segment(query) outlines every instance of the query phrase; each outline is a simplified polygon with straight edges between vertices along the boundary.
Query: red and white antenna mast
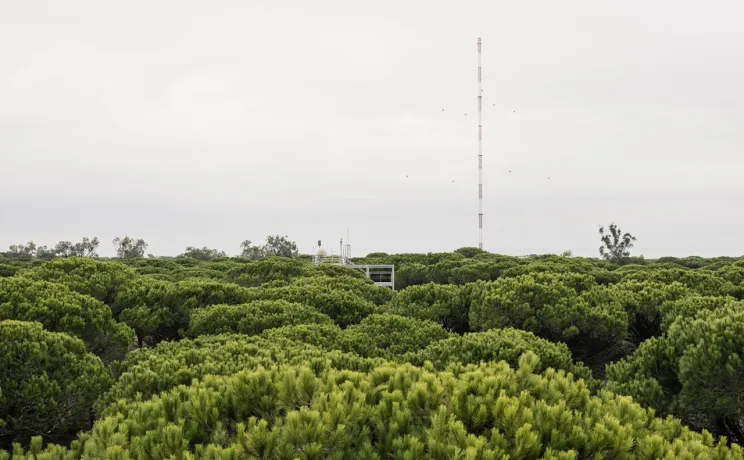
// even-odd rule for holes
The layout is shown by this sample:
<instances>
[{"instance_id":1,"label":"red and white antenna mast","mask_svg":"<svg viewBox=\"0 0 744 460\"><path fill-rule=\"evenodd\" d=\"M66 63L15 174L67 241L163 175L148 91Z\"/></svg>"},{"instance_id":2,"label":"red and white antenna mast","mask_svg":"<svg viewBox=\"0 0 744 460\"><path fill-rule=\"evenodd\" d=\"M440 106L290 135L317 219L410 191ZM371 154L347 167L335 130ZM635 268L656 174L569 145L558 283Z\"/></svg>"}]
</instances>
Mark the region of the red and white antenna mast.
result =
<instances>
[{"instance_id":1,"label":"red and white antenna mast","mask_svg":"<svg viewBox=\"0 0 744 460\"><path fill-rule=\"evenodd\" d=\"M483 187L482 178L482 101L481 76L482 72L481 67L481 40L480 36L477 40L478 69L477 70L477 92L478 144L478 176L479 180L478 189L478 215L479 237L479 249L483 250L483 210L482 203L483 195L482 191Z\"/></svg>"}]
</instances>

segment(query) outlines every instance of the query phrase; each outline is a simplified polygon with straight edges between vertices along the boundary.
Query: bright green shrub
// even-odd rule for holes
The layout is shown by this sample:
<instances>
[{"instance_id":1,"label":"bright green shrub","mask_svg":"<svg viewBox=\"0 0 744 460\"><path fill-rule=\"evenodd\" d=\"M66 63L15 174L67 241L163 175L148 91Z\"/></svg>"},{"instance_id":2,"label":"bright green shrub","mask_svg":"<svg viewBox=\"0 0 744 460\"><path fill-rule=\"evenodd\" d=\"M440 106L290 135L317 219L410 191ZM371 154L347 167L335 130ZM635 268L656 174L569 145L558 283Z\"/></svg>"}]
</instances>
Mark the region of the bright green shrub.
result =
<instances>
[{"instance_id":1,"label":"bright green shrub","mask_svg":"<svg viewBox=\"0 0 744 460\"><path fill-rule=\"evenodd\" d=\"M574 364L571 352L564 343L556 343L540 338L529 332L508 328L490 330L486 332L470 333L452 336L443 340L436 341L420 351L406 355L403 359L416 365L422 365L427 361L431 362L436 369L443 370L453 363L470 364L477 364L482 362L505 361L511 366L517 366L520 356L527 351L535 353L540 359L540 365L536 370L541 372L548 368L552 368L573 373L575 377L587 380L591 378L591 374L589 370L580 364Z\"/></svg>"},{"instance_id":2,"label":"bright green shrub","mask_svg":"<svg viewBox=\"0 0 744 460\"><path fill-rule=\"evenodd\" d=\"M351 326L344 331L344 336L352 350L362 356L384 356L389 357L419 350L434 342L447 338L450 334L438 324L430 321L389 314L373 314L362 320L359 324Z\"/></svg>"},{"instance_id":3,"label":"bright green shrub","mask_svg":"<svg viewBox=\"0 0 744 460\"><path fill-rule=\"evenodd\" d=\"M579 291L589 288L598 283L605 284L619 281L621 276L594 262L579 258L570 258L554 256L551 258L537 259L524 264L516 265L503 271L502 277L517 277L523 275L529 275L536 277L540 274L555 275L566 284Z\"/></svg>"},{"instance_id":4,"label":"bright green shrub","mask_svg":"<svg viewBox=\"0 0 744 460\"><path fill-rule=\"evenodd\" d=\"M226 280L228 267L222 265L224 262L212 262L198 261L194 264L184 264L184 260L189 258L180 258L172 259L172 266L167 268L163 267L146 266L136 268L137 272L141 274L168 274L173 281L179 281L190 278L200 278ZM229 263L229 268L232 268L237 264ZM159 260L157 259L142 259L145 260ZM189 260L194 261L194 259Z\"/></svg>"},{"instance_id":5,"label":"bright green shrub","mask_svg":"<svg viewBox=\"0 0 744 460\"><path fill-rule=\"evenodd\" d=\"M578 378L591 379L591 372L583 365L573 363L571 353L565 344L552 342L538 337L531 333L514 329L502 329L461 335L451 335L442 339L437 329L434 340L427 338L413 348L419 348L414 352L392 353L388 352L384 354L388 359L403 363L408 362L420 366L429 361L440 371L454 364L473 364L492 361L506 361L511 365L516 365L521 354L529 350L537 354L541 360L540 371L550 367L571 372ZM376 331L361 335L354 331L366 322L370 322L381 315L373 315L364 320L360 325L344 330L335 325L317 324L301 324L267 330L261 335L270 341L291 340L312 345L327 350L335 350L373 355L377 353L373 347L366 348L366 342ZM429 343L424 349L419 347L428 341Z\"/></svg>"},{"instance_id":6,"label":"bright green shrub","mask_svg":"<svg viewBox=\"0 0 744 460\"><path fill-rule=\"evenodd\" d=\"M708 259L708 264L700 268L700 271L715 272L723 267L730 265L736 265L738 259L729 257L720 257L716 258Z\"/></svg>"},{"instance_id":7,"label":"bright green shrub","mask_svg":"<svg viewBox=\"0 0 744 460\"><path fill-rule=\"evenodd\" d=\"M146 341L155 342L166 339L178 339L182 331L188 328L191 310L217 304L235 305L245 303L250 300L250 290L231 283L200 279L192 279L173 283L142 278L130 284L117 295L113 312L120 314L120 320L134 328L141 344Z\"/></svg>"},{"instance_id":8,"label":"bright green shrub","mask_svg":"<svg viewBox=\"0 0 744 460\"><path fill-rule=\"evenodd\" d=\"M236 258L218 259L207 261L199 261L196 266L204 268L204 269L220 271L220 272L225 273L229 272L229 270L233 268L236 263L245 263L244 259L235 257ZM183 262L179 259L179 263Z\"/></svg>"},{"instance_id":9,"label":"bright green shrub","mask_svg":"<svg viewBox=\"0 0 744 460\"><path fill-rule=\"evenodd\" d=\"M391 303L389 311L394 314L432 321L438 323L448 330L458 332L468 331L468 305L460 292L461 287L452 285L441 285L433 283L429 283L424 285L410 286L396 294Z\"/></svg>"},{"instance_id":10,"label":"bright green shrub","mask_svg":"<svg viewBox=\"0 0 744 460\"><path fill-rule=\"evenodd\" d=\"M117 296L115 310L121 311L121 319L135 329L141 342L181 338L181 332L188 328L191 312L196 309L218 304L237 305L260 300L280 300L307 305L326 315L342 326L356 323L376 310L375 305L352 292L341 290L332 290L311 283L303 286L290 286L278 288L245 288L234 284L208 280L194 279L173 283L143 279L131 284Z\"/></svg>"},{"instance_id":11,"label":"bright green shrub","mask_svg":"<svg viewBox=\"0 0 744 460\"><path fill-rule=\"evenodd\" d=\"M703 271L678 268L660 269L636 271L629 272L624 275L623 280L647 281L668 284L677 282L702 295L715 296L724 295L731 295L737 292L736 286L731 282L714 274Z\"/></svg>"},{"instance_id":12,"label":"bright green shrub","mask_svg":"<svg viewBox=\"0 0 744 460\"><path fill-rule=\"evenodd\" d=\"M477 263L461 256L456 258L446 258L428 266L427 269L428 280L427 281L439 284L449 284L454 271L466 265Z\"/></svg>"},{"instance_id":13,"label":"bright green shrub","mask_svg":"<svg viewBox=\"0 0 744 460\"><path fill-rule=\"evenodd\" d=\"M376 314L368 317L359 324L343 329L335 325L319 324L300 324L267 330L261 335L271 341L288 339L318 347L325 350L347 352L366 357L379 357L402 362L408 359L411 350L417 350L448 336L442 334L443 330L432 322L386 314ZM399 329L392 329L395 325ZM422 330L415 331L416 327Z\"/></svg>"},{"instance_id":14,"label":"bright green shrub","mask_svg":"<svg viewBox=\"0 0 744 460\"><path fill-rule=\"evenodd\" d=\"M0 278L0 320L36 321L42 324L48 331L64 332L82 339L86 344L89 351L108 361L122 358L134 340L134 331L126 325L114 321L109 307L94 298L71 291L65 285L34 280L23 277Z\"/></svg>"},{"instance_id":15,"label":"bright green shrub","mask_svg":"<svg viewBox=\"0 0 744 460\"><path fill-rule=\"evenodd\" d=\"M409 286L425 284L430 281L429 279L427 267L423 264L419 263L406 263L408 264L395 265L396 269L395 276L395 290L401 290Z\"/></svg>"},{"instance_id":16,"label":"bright green shrub","mask_svg":"<svg viewBox=\"0 0 744 460\"><path fill-rule=\"evenodd\" d=\"M620 298L629 316L629 340L638 345L648 338L660 335L662 318L661 307L665 302L674 301L694 293L680 282L663 283L654 281L625 280L611 286L608 290L614 298Z\"/></svg>"},{"instance_id":17,"label":"bright green shrub","mask_svg":"<svg viewBox=\"0 0 744 460\"><path fill-rule=\"evenodd\" d=\"M470 284L464 292L470 299L469 324L472 331L484 331L489 329L511 327L533 332L539 336L555 341L590 339L603 343L613 342L627 333L627 313L615 304L601 304L592 306L573 289L562 282L558 276L543 274L536 278L527 274L512 278L501 278L493 282L482 282Z\"/></svg>"},{"instance_id":18,"label":"bright green shrub","mask_svg":"<svg viewBox=\"0 0 744 460\"><path fill-rule=\"evenodd\" d=\"M473 261L488 263L489 280L495 280L502 276L508 270L514 267L520 266L526 263L523 258L484 253L474 256Z\"/></svg>"},{"instance_id":19,"label":"bright green shrub","mask_svg":"<svg viewBox=\"0 0 744 460\"><path fill-rule=\"evenodd\" d=\"M361 297L366 300L378 305L382 305L390 301L394 297L394 293L390 288L376 286L370 279L365 276L362 278L350 276L335 276L315 275L317 276L303 277L294 279L290 285L297 287L314 287L329 290L340 290L347 291Z\"/></svg>"},{"instance_id":20,"label":"bright green shrub","mask_svg":"<svg viewBox=\"0 0 744 460\"><path fill-rule=\"evenodd\" d=\"M744 261L737 261L739 262L729 264L721 267L715 271L715 275L733 284L734 288L728 294L738 299L744 300Z\"/></svg>"},{"instance_id":21,"label":"bright green shrub","mask_svg":"<svg viewBox=\"0 0 744 460\"><path fill-rule=\"evenodd\" d=\"M327 264L315 265L307 264L303 266L303 276L314 276L343 277L350 277L362 280L369 280L365 274L358 270L339 265Z\"/></svg>"},{"instance_id":22,"label":"bright green shrub","mask_svg":"<svg viewBox=\"0 0 744 460\"><path fill-rule=\"evenodd\" d=\"M699 313L706 310L715 310L738 302L734 297L710 296L704 296L697 294L691 294L680 298L663 302L659 308L661 316L661 329L666 332L675 321L680 318L693 318Z\"/></svg>"},{"instance_id":23,"label":"bright green shrub","mask_svg":"<svg viewBox=\"0 0 744 460\"><path fill-rule=\"evenodd\" d=\"M0 322L0 414L0 448L8 448L12 442L27 443L32 436L40 435L50 439L71 434L89 425L88 409L109 383L109 377L101 360L94 355L87 352L83 342L66 334L45 331L40 323L6 320Z\"/></svg>"},{"instance_id":24,"label":"bright green shrub","mask_svg":"<svg viewBox=\"0 0 744 460\"><path fill-rule=\"evenodd\" d=\"M137 272L143 271L148 272L148 270L160 270L165 273L180 269L184 267L192 267L200 265L200 261L190 258L133 258L129 259L120 259L121 263L133 267Z\"/></svg>"},{"instance_id":25,"label":"bright green shrub","mask_svg":"<svg viewBox=\"0 0 744 460\"><path fill-rule=\"evenodd\" d=\"M63 284L73 291L93 297L108 305L112 306L118 293L129 285L137 276L136 272L122 263L105 261L88 258L72 257L68 258L58 258L42 264L32 269L24 271L23 275L35 280L50 281Z\"/></svg>"},{"instance_id":26,"label":"bright green shrub","mask_svg":"<svg viewBox=\"0 0 744 460\"><path fill-rule=\"evenodd\" d=\"M315 346L325 350L351 351L351 347L347 343L345 331L335 324L298 324L265 330L261 336L272 342L278 342L282 340L290 340Z\"/></svg>"},{"instance_id":27,"label":"bright green shrub","mask_svg":"<svg viewBox=\"0 0 744 460\"><path fill-rule=\"evenodd\" d=\"M305 286L290 286L282 288L254 288L246 289L246 299L242 302L256 300L283 300L308 305L329 316L339 325L343 327L360 322L362 319L376 311L377 307L371 302L352 292L340 290L330 290L318 285L309 284Z\"/></svg>"},{"instance_id":28,"label":"bright green shrub","mask_svg":"<svg viewBox=\"0 0 744 460\"><path fill-rule=\"evenodd\" d=\"M172 282L174 281L173 276L172 278L171 274L165 273L161 273L163 274L151 274L143 275L143 277L142 278L153 281Z\"/></svg>"},{"instance_id":29,"label":"bright green shrub","mask_svg":"<svg viewBox=\"0 0 744 460\"><path fill-rule=\"evenodd\" d=\"M691 432L674 419L660 420L627 398L605 393L592 397L586 385L551 369L541 376L531 373L540 360L530 351L520 358L519 369L513 370L504 363L463 367L455 372L433 372L408 365L378 367L366 373L330 369L318 375L306 367L271 367L245 371L229 376L208 376L192 386L179 386L146 402L120 402L111 407L106 418L97 422L94 430L72 445L68 456L61 447L48 447L41 457L90 458L193 458L231 458L289 459L293 458L370 459L394 458L427 459L458 458L485 459L582 459L586 458L641 459L742 459L741 447L716 444L710 435ZM24 453L18 449L15 458L22 459Z\"/></svg>"},{"instance_id":30,"label":"bright green shrub","mask_svg":"<svg viewBox=\"0 0 744 460\"><path fill-rule=\"evenodd\" d=\"M135 270L138 275L151 276L154 278L160 278L170 280L172 280L173 273L182 269L182 267L175 263L171 261L170 267L166 267L158 265L148 265L135 267Z\"/></svg>"},{"instance_id":31,"label":"bright green shrub","mask_svg":"<svg viewBox=\"0 0 744 460\"><path fill-rule=\"evenodd\" d=\"M676 374L676 361L675 352L664 337L653 337L640 344L633 354L617 362L608 365L606 370L607 388L618 394L631 395L636 401L645 406L654 408L661 414L668 413L669 409L673 405L674 396L679 390L679 381Z\"/></svg>"},{"instance_id":32,"label":"bright green shrub","mask_svg":"<svg viewBox=\"0 0 744 460\"><path fill-rule=\"evenodd\" d=\"M452 252L462 255L467 258L472 258L480 254L487 252L477 247L462 247Z\"/></svg>"},{"instance_id":33,"label":"bright green shrub","mask_svg":"<svg viewBox=\"0 0 744 460\"><path fill-rule=\"evenodd\" d=\"M544 283L549 283L557 281L566 286L571 288L579 294L585 291L596 287L598 284L595 279L591 274L575 273L559 273L537 272L531 275L537 282Z\"/></svg>"},{"instance_id":34,"label":"bright green shrub","mask_svg":"<svg viewBox=\"0 0 744 460\"><path fill-rule=\"evenodd\" d=\"M739 302L715 310L701 311L692 322L680 320L671 325L668 334L668 341L679 357L678 374L681 385L678 401L679 413L693 425L719 431L715 428L730 425L742 427L744 420L744 349L744 303Z\"/></svg>"},{"instance_id":35,"label":"bright green shrub","mask_svg":"<svg viewBox=\"0 0 744 460\"><path fill-rule=\"evenodd\" d=\"M464 261L468 259L461 254L449 253L403 253L401 254L392 254L380 257L372 257L355 259L355 263L366 264L392 264L397 267L406 264L421 264L426 266L433 265L445 260L453 260Z\"/></svg>"},{"instance_id":36,"label":"bright green shrub","mask_svg":"<svg viewBox=\"0 0 744 460\"><path fill-rule=\"evenodd\" d=\"M735 285L741 285L744 281L744 264L728 264L723 266L714 272L716 276L732 283Z\"/></svg>"},{"instance_id":37,"label":"bright green shrub","mask_svg":"<svg viewBox=\"0 0 744 460\"><path fill-rule=\"evenodd\" d=\"M435 265L442 262L450 261L467 262L469 259L460 254L452 252L441 252L437 253L429 253L417 255L415 254L401 254L395 255L405 258L413 258L414 261L417 256L423 256L424 264L430 266Z\"/></svg>"},{"instance_id":38,"label":"bright green shrub","mask_svg":"<svg viewBox=\"0 0 744 460\"><path fill-rule=\"evenodd\" d=\"M597 285L581 292L581 297L592 308L611 304L625 312L630 316L637 314L641 309L640 305L641 301L638 294L625 286L614 284L609 286L601 285Z\"/></svg>"},{"instance_id":39,"label":"bright green shrub","mask_svg":"<svg viewBox=\"0 0 744 460\"><path fill-rule=\"evenodd\" d=\"M296 260L290 258L280 257L272 257L267 259L240 264L238 264L227 272L227 281L235 283L241 286L250 287L256 287L266 282L277 280L288 281L299 276L303 273L303 264Z\"/></svg>"},{"instance_id":40,"label":"bright green shrub","mask_svg":"<svg viewBox=\"0 0 744 460\"><path fill-rule=\"evenodd\" d=\"M179 340L175 342L162 342L155 347L140 349L130 352L125 360L114 369L115 382L98 403L99 411L118 400L147 399L160 392L181 385L188 385L194 378L202 378L207 375L231 375L244 369L255 369L261 366L268 367L275 364L304 364L319 372L330 367L342 369L366 371L384 361L377 359L369 359L338 351L327 351L316 347L275 336L268 340L262 337L226 334Z\"/></svg>"},{"instance_id":41,"label":"bright green shrub","mask_svg":"<svg viewBox=\"0 0 744 460\"><path fill-rule=\"evenodd\" d=\"M534 275L538 273L546 273L555 275L562 273L586 273L590 268L580 269L575 263L571 263L571 258L558 257L553 259L525 259L522 263L513 266L503 271L502 276L507 277L517 277L523 275Z\"/></svg>"},{"instance_id":42,"label":"bright green shrub","mask_svg":"<svg viewBox=\"0 0 744 460\"><path fill-rule=\"evenodd\" d=\"M319 347L326 350L337 350L345 352L352 352L363 357L383 357L387 359L398 359L406 353L417 351L432 343L450 336L448 332L434 322L389 314L374 314L367 317L358 324L342 329L337 326L322 324L309 324L289 326L265 331L263 336L270 340L289 339Z\"/></svg>"},{"instance_id":43,"label":"bright green shrub","mask_svg":"<svg viewBox=\"0 0 744 460\"><path fill-rule=\"evenodd\" d=\"M572 305L577 303L578 297L574 290L557 281L552 283L539 283L532 277L528 275L522 275L514 278L504 278L488 283L480 282L473 285L473 297L470 302L469 321L471 330L482 331L495 328L513 327L529 331L538 331L543 329L543 325L538 323L537 312L546 307L570 309ZM576 335L573 331L568 329L570 324L564 326L565 336Z\"/></svg>"},{"instance_id":44,"label":"bright green shrub","mask_svg":"<svg viewBox=\"0 0 744 460\"><path fill-rule=\"evenodd\" d=\"M240 305L214 305L192 311L187 336L192 337L209 334L236 333L251 335L256 335L267 329L296 324L333 324L332 320L326 315L317 311L313 307L281 300L262 300Z\"/></svg>"},{"instance_id":45,"label":"bright green shrub","mask_svg":"<svg viewBox=\"0 0 744 460\"><path fill-rule=\"evenodd\" d=\"M261 284L259 287L267 289L274 288L286 287L290 284L288 281L282 280L273 280Z\"/></svg>"},{"instance_id":46,"label":"bright green shrub","mask_svg":"<svg viewBox=\"0 0 744 460\"><path fill-rule=\"evenodd\" d=\"M181 281L195 278L213 280L226 281L227 277L225 273L217 270L204 268L205 267L197 266L199 267L187 268L182 268L169 273L170 279L173 281Z\"/></svg>"},{"instance_id":47,"label":"bright green shrub","mask_svg":"<svg viewBox=\"0 0 744 460\"><path fill-rule=\"evenodd\" d=\"M448 278L448 283L455 285L462 285L480 280L496 280L500 275L503 269L499 265L491 262L475 260L469 260L452 269Z\"/></svg>"},{"instance_id":48,"label":"bright green shrub","mask_svg":"<svg viewBox=\"0 0 744 460\"><path fill-rule=\"evenodd\" d=\"M738 431L730 429L744 423L744 390L741 383L744 379L744 364L740 358L744 349L744 302L728 302L721 306L719 302L709 298L698 304L702 308L692 317L685 315L689 305L681 304L680 309L683 313L670 325L666 335L645 341L631 356L607 367L608 388L616 392L629 395L663 413L671 413L682 417L693 426L709 429L715 433L737 435Z\"/></svg>"},{"instance_id":49,"label":"bright green shrub","mask_svg":"<svg viewBox=\"0 0 744 460\"><path fill-rule=\"evenodd\" d=\"M701 257L695 256L690 257L681 258L673 257L662 257L656 260L657 265L663 263L668 264L670 263L679 265L688 268L694 269L706 267L713 263L715 259L705 259Z\"/></svg>"}]
</instances>

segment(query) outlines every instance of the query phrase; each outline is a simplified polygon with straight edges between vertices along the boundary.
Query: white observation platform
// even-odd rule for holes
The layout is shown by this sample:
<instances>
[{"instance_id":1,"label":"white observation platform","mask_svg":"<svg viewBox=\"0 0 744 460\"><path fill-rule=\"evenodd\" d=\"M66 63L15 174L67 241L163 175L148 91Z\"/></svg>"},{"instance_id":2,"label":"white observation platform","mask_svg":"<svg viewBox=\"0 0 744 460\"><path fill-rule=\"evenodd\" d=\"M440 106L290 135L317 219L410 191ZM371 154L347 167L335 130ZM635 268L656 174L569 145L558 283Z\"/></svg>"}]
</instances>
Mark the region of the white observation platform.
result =
<instances>
[{"instance_id":1,"label":"white observation platform","mask_svg":"<svg viewBox=\"0 0 744 460\"><path fill-rule=\"evenodd\" d=\"M387 287L394 291L395 281L395 267L391 264L378 265L362 264L352 264L350 256L350 244L343 245L343 238L340 243L340 255L327 255L327 253L321 246L321 240L318 241L317 251L313 255L313 264L317 265L326 264L338 265L353 269L359 270L372 280L376 286Z\"/></svg>"}]
</instances>

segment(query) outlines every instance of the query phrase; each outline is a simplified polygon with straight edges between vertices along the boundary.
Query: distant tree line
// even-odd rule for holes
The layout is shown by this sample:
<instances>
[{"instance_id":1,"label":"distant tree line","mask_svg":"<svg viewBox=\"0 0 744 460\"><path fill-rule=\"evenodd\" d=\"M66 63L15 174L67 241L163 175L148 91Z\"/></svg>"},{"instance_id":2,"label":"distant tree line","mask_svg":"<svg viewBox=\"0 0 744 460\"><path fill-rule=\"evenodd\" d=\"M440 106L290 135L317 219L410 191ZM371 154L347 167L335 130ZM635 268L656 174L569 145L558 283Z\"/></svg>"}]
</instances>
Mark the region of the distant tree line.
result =
<instances>
[{"instance_id":1,"label":"distant tree line","mask_svg":"<svg viewBox=\"0 0 744 460\"><path fill-rule=\"evenodd\" d=\"M99 238L82 237L81 242L61 241L52 248L45 246L37 246L32 240L25 244L11 245L8 250L0 255L9 259L50 259L60 257L98 257L97 249L99 245ZM299 254L297 244L286 236L268 235L264 245L254 245L251 240L244 240L240 245L241 251L239 257L251 260L259 260L271 257L297 258ZM630 258L630 250L637 239L629 233L623 233L615 223L611 223L606 232L604 227L598 228L602 245L599 249L600 257L611 262L619 263ZM126 236L116 237L113 241L116 257L125 259L144 258L148 243L143 239ZM229 256L223 251L206 247L197 247L189 246L179 257L191 258L203 261L209 261ZM458 248L455 252L469 258L473 258L486 251L473 247ZM366 258L385 257L386 253L370 253ZM571 251L564 251L562 257L572 257ZM154 257L151 253L148 257Z\"/></svg>"},{"instance_id":2,"label":"distant tree line","mask_svg":"<svg viewBox=\"0 0 744 460\"><path fill-rule=\"evenodd\" d=\"M30 259L34 258L43 259L49 259L57 257L99 257L96 251L99 245L99 240L95 237L91 239L84 237L80 242L74 243L70 241L59 241L52 249L45 246L37 246L32 240L25 244L11 245L8 251L0 254L12 259Z\"/></svg>"},{"instance_id":3,"label":"distant tree line","mask_svg":"<svg viewBox=\"0 0 744 460\"><path fill-rule=\"evenodd\" d=\"M64 257L84 257L95 258L99 257L97 250L100 243L97 237L91 238L85 237L79 242L61 241L51 248L44 246L38 246L32 240L25 244L11 245L7 252L0 252L0 256L9 259L22 259L26 260L37 259L43 260ZM299 255L297 244L286 236L274 235L268 235L265 245L253 245L250 239L243 241L240 245L241 250L239 257L251 260L258 260L276 256L296 259ZM112 242L117 258L128 259L144 258L148 244L144 239L131 237L126 235L122 237L115 237ZM204 261L209 261L229 256L223 251L206 247L195 247L189 246L179 257L191 258ZM152 254L147 255L152 258Z\"/></svg>"}]
</instances>

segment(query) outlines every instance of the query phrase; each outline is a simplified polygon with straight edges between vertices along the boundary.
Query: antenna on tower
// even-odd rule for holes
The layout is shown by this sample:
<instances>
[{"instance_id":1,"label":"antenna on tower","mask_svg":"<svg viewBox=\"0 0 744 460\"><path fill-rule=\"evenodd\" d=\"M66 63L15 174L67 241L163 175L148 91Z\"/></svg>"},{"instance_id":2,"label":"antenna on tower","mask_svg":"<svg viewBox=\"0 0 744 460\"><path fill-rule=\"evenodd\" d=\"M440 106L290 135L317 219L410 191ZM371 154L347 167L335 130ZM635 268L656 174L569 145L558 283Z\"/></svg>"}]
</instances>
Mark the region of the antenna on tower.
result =
<instances>
[{"instance_id":1,"label":"antenna on tower","mask_svg":"<svg viewBox=\"0 0 744 460\"><path fill-rule=\"evenodd\" d=\"M482 100L481 77L482 72L481 67L481 40L480 36L477 40L478 69L477 70L477 108L478 130L478 176L479 180L478 189L478 212L479 240L479 249L483 250L483 235L482 230L483 226L482 191L483 184L482 183Z\"/></svg>"}]
</instances>

